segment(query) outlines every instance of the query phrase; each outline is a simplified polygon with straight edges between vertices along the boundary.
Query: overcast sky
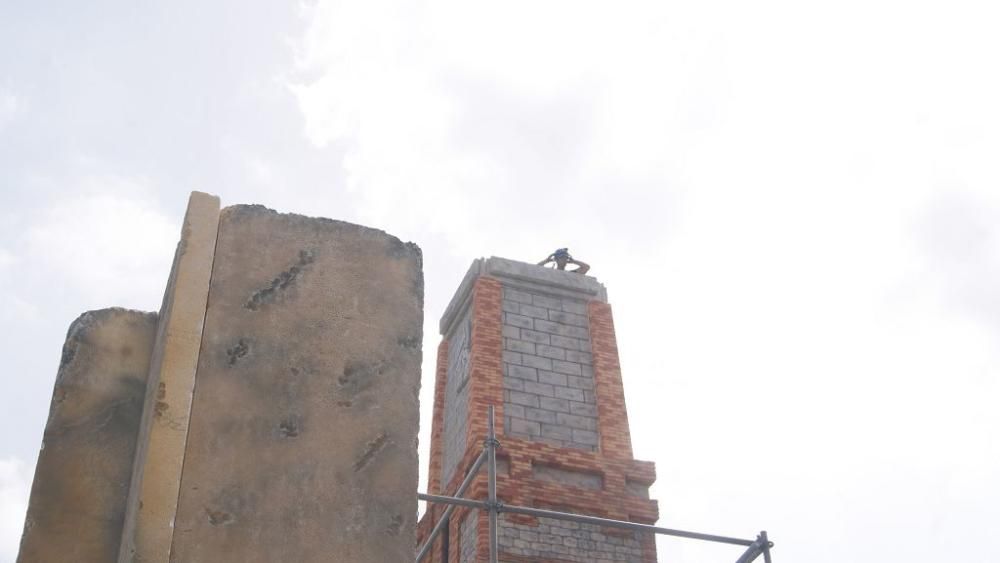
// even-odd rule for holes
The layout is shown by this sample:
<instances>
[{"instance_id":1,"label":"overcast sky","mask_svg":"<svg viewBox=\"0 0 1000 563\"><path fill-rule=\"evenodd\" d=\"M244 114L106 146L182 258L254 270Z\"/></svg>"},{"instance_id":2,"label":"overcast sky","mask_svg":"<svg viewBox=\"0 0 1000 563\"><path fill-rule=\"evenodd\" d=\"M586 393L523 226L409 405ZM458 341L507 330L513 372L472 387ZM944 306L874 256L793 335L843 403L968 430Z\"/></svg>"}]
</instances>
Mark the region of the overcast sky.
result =
<instances>
[{"instance_id":1,"label":"overcast sky","mask_svg":"<svg viewBox=\"0 0 1000 563\"><path fill-rule=\"evenodd\" d=\"M776 562L1000 562L1000 345L1000 15L994 1L852 0L838 2L689 0L636 2L423 0L146 2L4 0L0 6L0 426L0 561L13 561L65 330L81 311L116 305L152 311L159 306L189 190L215 192L225 204L250 203L379 227L423 247L427 290L421 441L424 472L438 319L471 260L489 254L534 262L566 245L607 285L615 313L635 454L657 463L661 525L751 538L762 528L771 534ZM731 562L740 554L736 548L661 537L660 559L672 563Z\"/></svg>"}]
</instances>

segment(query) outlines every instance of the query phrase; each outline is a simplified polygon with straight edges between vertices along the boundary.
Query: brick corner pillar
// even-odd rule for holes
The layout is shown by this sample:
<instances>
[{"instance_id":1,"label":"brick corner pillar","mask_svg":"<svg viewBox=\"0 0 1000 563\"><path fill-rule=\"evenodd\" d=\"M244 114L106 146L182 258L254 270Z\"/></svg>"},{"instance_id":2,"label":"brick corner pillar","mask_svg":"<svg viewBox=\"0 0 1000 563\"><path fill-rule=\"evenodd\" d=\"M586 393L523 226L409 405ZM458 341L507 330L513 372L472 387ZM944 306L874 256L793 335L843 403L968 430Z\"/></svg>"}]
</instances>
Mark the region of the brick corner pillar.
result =
<instances>
[{"instance_id":1,"label":"brick corner pillar","mask_svg":"<svg viewBox=\"0 0 1000 563\"><path fill-rule=\"evenodd\" d=\"M633 459L614 324L605 288L593 278L495 257L475 260L441 319L442 349L438 362L429 481L429 491L452 495L481 450L487 424L486 409L495 405L497 431L503 447L498 454L498 492L503 503L566 511L650 524L658 519L657 501L649 499L648 488L655 480L654 464ZM528 562L657 561L653 535L502 513L499 539L501 561ZM449 529L448 563L466 563L485 560L488 555L487 518L481 511L460 507L452 513ZM418 530L421 543L445 508L431 503ZM486 493L485 472L481 473L466 496L482 499ZM439 536L427 561L442 561L442 540Z\"/></svg>"},{"instance_id":2,"label":"brick corner pillar","mask_svg":"<svg viewBox=\"0 0 1000 563\"><path fill-rule=\"evenodd\" d=\"M590 323L594 377L596 392L599 398L598 409L602 425L600 436L602 452L609 457L616 457L623 460L629 460L633 457L621 370L611 309L608 303L593 301L587 304Z\"/></svg>"}]
</instances>

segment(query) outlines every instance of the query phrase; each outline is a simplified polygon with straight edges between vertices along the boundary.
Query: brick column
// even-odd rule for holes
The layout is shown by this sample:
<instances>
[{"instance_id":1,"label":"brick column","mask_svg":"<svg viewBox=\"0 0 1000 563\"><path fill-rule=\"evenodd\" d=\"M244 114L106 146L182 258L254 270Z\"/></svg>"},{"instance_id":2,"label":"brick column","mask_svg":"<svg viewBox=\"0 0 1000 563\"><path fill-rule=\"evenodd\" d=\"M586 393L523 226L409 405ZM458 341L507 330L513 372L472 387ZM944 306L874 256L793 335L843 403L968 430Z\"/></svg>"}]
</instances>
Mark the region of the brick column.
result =
<instances>
[{"instance_id":1,"label":"brick column","mask_svg":"<svg viewBox=\"0 0 1000 563\"><path fill-rule=\"evenodd\" d=\"M501 367L502 339L501 304L502 300L501 285L498 280L481 275L475 282L472 303L471 367L470 392L468 418L467 451L474 449L477 453L487 432L487 418L488 408L491 404L495 406L497 433L502 433L503 409L503 383Z\"/></svg>"},{"instance_id":2,"label":"brick column","mask_svg":"<svg viewBox=\"0 0 1000 563\"><path fill-rule=\"evenodd\" d=\"M435 383L434 400L430 449L430 457L428 477L428 491L434 494L442 494L441 476L443 425L443 414L448 362L448 341L443 339L438 348L436 376Z\"/></svg>"},{"instance_id":3,"label":"brick column","mask_svg":"<svg viewBox=\"0 0 1000 563\"><path fill-rule=\"evenodd\" d=\"M496 406L496 428L503 447L498 453L498 494L501 502L652 524L658 519L657 502L648 498L648 488L655 480L654 464L633 459L614 325L603 287L592 278L497 258L475 261L441 320L441 331L456 347L468 332L468 368L443 365L450 360L463 363L464 354L439 352L438 379L436 386L434 439L446 446L432 446L431 473L440 473L442 457L456 466L448 482L438 485L452 494L481 450L487 430L487 407ZM657 560L652 535L504 513L500 523L500 560L508 562L583 563L620 561L653 563ZM457 508L452 517L449 563L480 562L488 558L488 515L480 509L469 519L470 509ZM420 538L425 538L445 507L431 506L420 525ZM486 471L481 472L465 496L477 499L486 498ZM464 431L464 452L447 454L447 434ZM428 561L440 561L440 541ZM457 411L446 413L441 404Z\"/></svg>"},{"instance_id":4,"label":"brick column","mask_svg":"<svg viewBox=\"0 0 1000 563\"><path fill-rule=\"evenodd\" d=\"M630 460L633 456L619 358L610 304L592 301L588 304L596 391L598 399L598 411L601 424L601 449L605 456Z\"/></svg>"}]
</instances>

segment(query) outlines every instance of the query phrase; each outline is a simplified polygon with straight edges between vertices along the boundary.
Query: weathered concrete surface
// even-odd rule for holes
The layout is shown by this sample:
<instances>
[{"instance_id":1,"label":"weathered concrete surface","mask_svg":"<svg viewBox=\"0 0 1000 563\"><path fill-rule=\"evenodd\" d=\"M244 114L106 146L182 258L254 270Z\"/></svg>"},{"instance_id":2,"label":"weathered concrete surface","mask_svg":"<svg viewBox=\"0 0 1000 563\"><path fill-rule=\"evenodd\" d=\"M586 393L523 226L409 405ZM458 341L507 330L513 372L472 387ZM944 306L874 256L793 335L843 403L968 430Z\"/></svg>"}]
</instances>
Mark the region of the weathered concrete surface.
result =
<instances>
[{"instance_id":1,"label":"weathered concrete surface","mask_svg":"<svg viewBox=\"0 0 1000 563\"><path fill-rule=\"evenodd\" d=\"M176 563L296 561L378 563L411 561L414 554L417 477L416 446L422 327L422 279L420 250L379 231L342 222L278 214L258 206L235 206L222 211L171 556Z\"/></svg>"},{"instance_id":2,"label":"weathered concrete surface","mask_svg":"<svg viewBox=\"0 0 1000 563\"><path fill-rule=\"evenodd\" d=\"M164 563L168 562L192 401L218 229L220 203L217 197L194 191L190 198L170 277L165 291L151 364L140 435L129 498L126 522L118 562L125 563L133 561Z\"/></svg>"},{"instance_id":3,"label":"weathered concrete surface","mask_svg":"<svg viewBox=\"0 0 1000 563\"><path fill-rule=\"evenodd\" d=\"M133 458L157 321L157 314L119 309L106 309L83 314L70 327L64 347L32 488L18 563L106 563L116 559L121 536Z\"/></svg>"}]
</instances>

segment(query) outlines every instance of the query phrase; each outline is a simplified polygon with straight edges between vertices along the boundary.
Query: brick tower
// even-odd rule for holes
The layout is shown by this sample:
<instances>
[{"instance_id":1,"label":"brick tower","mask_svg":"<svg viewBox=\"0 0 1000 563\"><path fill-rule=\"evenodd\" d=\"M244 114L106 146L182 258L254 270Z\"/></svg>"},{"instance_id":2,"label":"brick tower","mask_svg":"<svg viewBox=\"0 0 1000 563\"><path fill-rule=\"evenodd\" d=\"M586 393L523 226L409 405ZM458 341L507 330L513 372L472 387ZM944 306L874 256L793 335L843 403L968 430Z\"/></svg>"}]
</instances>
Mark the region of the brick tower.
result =
<instances>
[{"instance_id":1,"label":"brick tower","mask_svg":"<svg viewBox=\"0 0 1000 563\"><path fill-rule=\"evenodd\" d=\"M649 499L648 489L655 479L654 464L633 459L613 322L604 287L591 277L494 257L474 261L440 321L442 341L438 349L428 488L431 494L453 495L482 449L487 430L487 406L495 405L498 438L503 445L498 454L498 493L500 502L651 524L659 518L656 501ZM509 562L586 563L619 561L656 562L655 544L651 534L507 513L501 514L499 526L500 560ZM488 561L488 528L486 511L458 506L451 517L446 537L439 536L425 562L442 560L443 543L448 542L449 563ZM417 531L421 544L446 507L430 503ZM483 470L465 497L479 499L486 497L486 476Z\"/></svg>"}]
</instances>

